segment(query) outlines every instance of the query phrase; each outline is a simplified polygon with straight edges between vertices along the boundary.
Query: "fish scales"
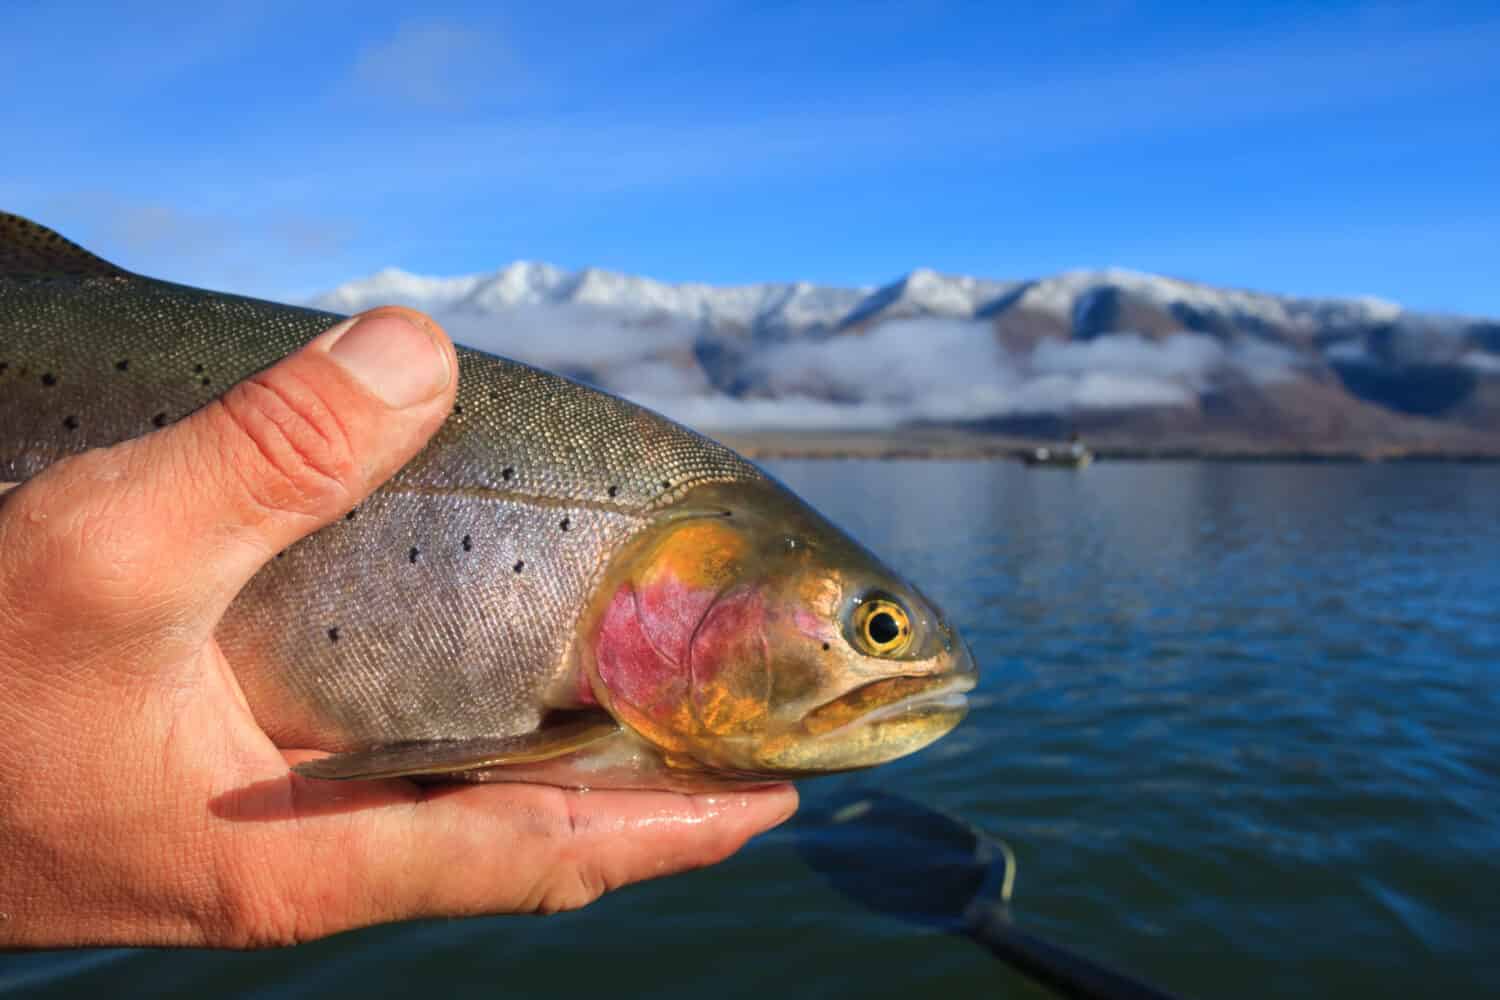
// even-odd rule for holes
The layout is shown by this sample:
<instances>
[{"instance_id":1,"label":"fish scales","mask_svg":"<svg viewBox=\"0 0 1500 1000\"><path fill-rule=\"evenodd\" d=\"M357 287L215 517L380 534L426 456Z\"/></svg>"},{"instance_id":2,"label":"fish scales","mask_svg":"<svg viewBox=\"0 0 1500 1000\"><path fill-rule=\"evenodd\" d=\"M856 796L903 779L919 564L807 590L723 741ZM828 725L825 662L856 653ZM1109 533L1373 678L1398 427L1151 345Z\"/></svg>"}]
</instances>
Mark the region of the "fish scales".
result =
<instances>
[{"instance_id":1,"label":"fish scales","mask_svg":"<svg viewBox=\"0 0 1500 1000\"><path fill-rule=\"evenodd\" d=\"M269 564L230 607L218 635L270 736L278 743L335 750L381 742L521 733L537 727L548 690L560 680L579 614L611 552L642 527L651 513L705 483L764 480L761 472L726 448L613 397L523 364L459 348L460 380L454 412L424 450L347 518L303 540ZM23 481L66 455L132 438L191 414L237 382L292 352L341 319L338 315L188 288L124 272L24 220L0 214L0 481Z\"/></svg>"}]
</instances>

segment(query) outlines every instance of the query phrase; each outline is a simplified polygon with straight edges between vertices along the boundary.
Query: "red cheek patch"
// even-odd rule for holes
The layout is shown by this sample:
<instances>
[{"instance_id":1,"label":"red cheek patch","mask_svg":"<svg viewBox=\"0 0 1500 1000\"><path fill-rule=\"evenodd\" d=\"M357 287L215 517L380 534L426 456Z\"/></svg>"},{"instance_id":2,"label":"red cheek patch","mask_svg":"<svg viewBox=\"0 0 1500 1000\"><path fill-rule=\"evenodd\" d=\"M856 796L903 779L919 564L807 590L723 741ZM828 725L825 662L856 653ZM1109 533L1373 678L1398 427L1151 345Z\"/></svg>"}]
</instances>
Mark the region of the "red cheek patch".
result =
<instances>
[{"instance_id":1,"label":"red cheek patch","mask_svg":"<svg viewBox=\"0 0 1500 1000\"><path fill-rule=\"evenodd\" d=\"M733 733L753 730L766 713L771 686L771 659L765 635L766 613L764 598L757 589L730 592L713 605L691 639L691 693L694 711L704 728L715 733Z\"/></svg>"},{"instance_id":2,"label":"red cheek patch","mask_svg":"<svg viewBox=\"0 0 1500 1000\"><path fill-rule=\"evenodd\" d=\"M642 586L622 585L616 592L602 618L595 645L599 676L617 706L626 707L664 727L677 717L679 726L689 707L691 678L688 666L688 648L694 633L716 596L710 591L684 587L671 576L662 576Z\"/></svg>"},{"instance_id":3,"label":"red cheek patch","mask_svg":"<svg viewBox=\"0 0 1500 1000\"><path fill-rule=\"evenodd\" d=\"M665 657L647 635L641 622L635 591L625 584L616 592L601 621L596 644L596 655L600 679L609 691L612 700L658 718L670 714L674 702L678 707L685 701L688 679L686 673Z\"/></svg>"},{"instance_id":4,"label":"red cheek patch","mask_svg":"<svg viewBox=\"0 0 1500 1000\"><path fill-rule=\"evenodd\" d=\"M704 587L687 587L671 574L663 574L648 582L638 584L634 590L640 624L647 638L657 649L663 659L685 673L689 657L689 642L717 595L715 591Z\"/></svg>"}]
</instances>

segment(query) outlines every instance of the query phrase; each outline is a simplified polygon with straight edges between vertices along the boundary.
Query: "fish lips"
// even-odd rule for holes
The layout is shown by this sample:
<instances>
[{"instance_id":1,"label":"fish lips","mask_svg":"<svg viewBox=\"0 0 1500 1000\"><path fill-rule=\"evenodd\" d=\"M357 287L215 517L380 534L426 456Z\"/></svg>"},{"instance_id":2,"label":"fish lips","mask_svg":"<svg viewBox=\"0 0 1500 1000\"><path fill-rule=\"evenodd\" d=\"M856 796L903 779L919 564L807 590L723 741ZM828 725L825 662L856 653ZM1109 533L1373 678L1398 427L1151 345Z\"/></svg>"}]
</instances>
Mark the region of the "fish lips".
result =
<instances>
[{"instance_id":1,"label":"fish lips","mask_svg":"<svg viewBox=\"0 0 1500 1000\"><path fill-rule=\"evenodd\" d=\"M918 751L950 732L968 713L967 693L977 684L977 674L971 667L938 675L896 676L867 683L806 713L796 737L779 740L762 749L765 766L781 774L817 774L859 769L877 765Z\"/></svg>"}]
</instances>

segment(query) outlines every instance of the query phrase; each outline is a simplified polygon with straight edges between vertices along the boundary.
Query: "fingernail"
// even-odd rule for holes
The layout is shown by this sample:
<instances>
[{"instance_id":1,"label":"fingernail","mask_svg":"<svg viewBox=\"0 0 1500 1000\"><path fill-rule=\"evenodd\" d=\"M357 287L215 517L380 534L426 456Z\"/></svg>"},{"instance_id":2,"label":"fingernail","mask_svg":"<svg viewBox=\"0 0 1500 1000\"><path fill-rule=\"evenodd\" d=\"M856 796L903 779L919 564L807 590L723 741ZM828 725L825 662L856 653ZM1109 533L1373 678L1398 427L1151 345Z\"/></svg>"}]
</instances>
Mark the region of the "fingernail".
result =
<instances>
[{"instance_id":1,"label":"fingernail","mask_svg":"<svg viewBox=\"0 0 1500 1000\"><path fill-rule=\"evenodd\" d=\"M356 318L351 326L336 338L329 350L329 355L392 408L404 408L430 400L446 387L450 377L448 356L431 332L397 312L383 312L375 315Z\"/></svg>"}]
</instances>

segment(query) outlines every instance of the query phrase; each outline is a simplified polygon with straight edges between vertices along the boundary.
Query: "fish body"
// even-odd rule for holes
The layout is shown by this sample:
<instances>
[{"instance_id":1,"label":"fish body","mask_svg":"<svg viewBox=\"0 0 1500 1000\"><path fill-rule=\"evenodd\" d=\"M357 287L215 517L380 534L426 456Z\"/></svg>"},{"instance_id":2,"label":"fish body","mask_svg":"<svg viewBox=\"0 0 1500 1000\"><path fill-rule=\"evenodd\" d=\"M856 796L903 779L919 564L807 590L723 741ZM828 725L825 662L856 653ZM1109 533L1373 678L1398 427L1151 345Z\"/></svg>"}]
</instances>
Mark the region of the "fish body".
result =
<instances>
[{"instance_id":1,"label":"fish body","mask_svg":"<svg viewBox=\"0 0 1500 1000\"><path fill-rule=\"evenodd\" d=\"M930 602L780 485L731 450L627 401L514 361L459 347L459 383L454 412L422 452L356 509L272 559L231 605L217 634L258 721L279 746L325 750L335 755L304 770L322 777L377 777L393 774L552 781L559 784L688 787L812 774L875 764L927 744L957 723L975 672L967 651ZM0 212L0 482L22 482L63 457L151 432L208 404L227 388L299 348L343 316L191 288L124 272L32 222Z\"/></svg>"}]
</instances>

